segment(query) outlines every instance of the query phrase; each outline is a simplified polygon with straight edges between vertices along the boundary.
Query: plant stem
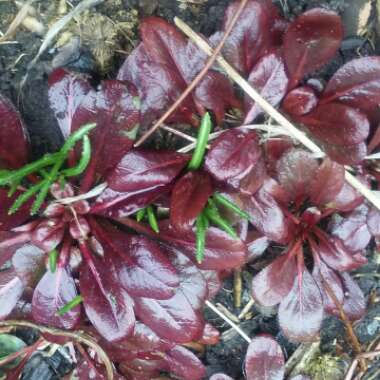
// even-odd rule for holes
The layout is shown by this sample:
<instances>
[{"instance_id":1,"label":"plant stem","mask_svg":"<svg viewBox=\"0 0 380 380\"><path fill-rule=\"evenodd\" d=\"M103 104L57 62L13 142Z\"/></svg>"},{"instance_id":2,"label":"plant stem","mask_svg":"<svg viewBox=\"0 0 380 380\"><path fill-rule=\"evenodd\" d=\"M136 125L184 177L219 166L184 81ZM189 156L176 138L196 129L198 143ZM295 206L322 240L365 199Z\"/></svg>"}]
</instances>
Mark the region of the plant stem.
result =
<instances>
[{"instance_id":1,"label":"plant stem","mask_svg":"<svg viewBox=\"0 0 380 380\"><path fill-rule=\"evenodd\" d=\"M213 197L214 200L221 205L226 207L227 208L228 208L234 212L238 215L247 220L250 220L250 218L248 214L244 211L242 210L235 204L225 197L218 193L215 193Z\"/></svg>"},{"instance_id":2,"label":"plant stem","mask_svg":"<svg viewBox=\"0 0 380 380\"><path fill-rule=\"evenodd\" d=\"M79 305L79 304L83 302L83 299L81 295L79 295L75 297L70 301L58 310L57 313L58 316L62 316L67 313L75 307Z\"/></svg>"},{"instance_id":3,"label":"plant stem","mask_svg":"<svg viewBox=\"0 0 380 380\"><path fill-rule=\"evenodd\" d=\"M206 237L208 226L208 220L202 211L202 213L197 217L196 222L196 259L199 264L203 261L204 257L206 241Z\"/></svg>"},{"instance_id":4,"label":"plant stem","mask_svg":"<svg viewBox=\"0 0 380 380\"><path fill-rule=\"evenodd\" d=\"M150 205L146 208L149 224L151 227L154 232L159 233L159 228L154 210L152 206Z\"/></svg>"}]
</instances>

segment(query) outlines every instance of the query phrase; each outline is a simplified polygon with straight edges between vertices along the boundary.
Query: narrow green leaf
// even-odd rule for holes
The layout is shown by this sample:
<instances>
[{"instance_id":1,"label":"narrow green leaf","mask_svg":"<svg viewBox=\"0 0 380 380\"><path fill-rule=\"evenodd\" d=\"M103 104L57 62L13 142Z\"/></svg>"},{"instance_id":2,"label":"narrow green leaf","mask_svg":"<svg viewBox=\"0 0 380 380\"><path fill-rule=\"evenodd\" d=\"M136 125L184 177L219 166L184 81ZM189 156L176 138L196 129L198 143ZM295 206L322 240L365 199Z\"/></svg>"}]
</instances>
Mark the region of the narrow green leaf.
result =
<instances>
[{"instance_id":1,"label":"narrow green leaf","mask_svg":"<svg viewBox=\"0 0 380 380\"><path fill-rule=\"evenodd\" d=\"M237 239L238 237L237 233L235 231L229 222L222 218L217 209L211 200L212 199L209 199L209 203L205 208L204 212L207 217L213 224L217 226L231 236L232 238Z\"/></svg>"},{"instance_id":2,"label":"narrow green leaf","mask_svg":"<svg viewBox=\"0 0 380 380\"><path fill-rule=\"evenodd\" d=\"M215 193L213 197L214 200L221 205L226 206L224 207L228 208L234 212L238 215L245 219L249 220L250 218L248 214L244 211L242 210L235 204L225 197L218 193Z\"/></svg>"},{"instance_id":3,"label":"narrow green leaf","mask_svg":"<svg viewBox=\"0 0 380 380\"><path fill-rule=\"evenodd\" d=\"M191 160L188 165L188 170L197 170L202 164L208 141L209 135L211 131L212 125L210 114L206 113L203 117L199 129L196 146Z\"/></svg>"},{"instance_id":4,"label":"narrow green leaf","mask_svg":"<svg viewBox=\"0 0 380 380\"><path fill-rule=\"evenodd\" d=\"M70 177L77 176L83 173L87 167L91 159L91 145L89 137L86 134L83 138L83 143L81 159L75 167L69 168L62 171L61 174L66 177Z\"/></svg>"},{"instance_id":5,"label":"narrow green leaf","mask_svg":"<svg viewBox=\"0 0 380 380\"><path fill-rule=\"evenodd\" d=\"M202 213L197 217L196 222L196 259L199 264L201 264L204 258L206 239L207 230L209 225L207 217Z\"/></svg>"},{"instance_id":6,"label":"narrow green leaf","mask_svg":"<svg viewBox=\"0 0 380 380\"><path fill-rule=\"evenodd\" d=\"M144 208L139 210L138 210L136 214L136 220L139 222L141 222L144 218L146 214L146 209Z\"/></svg>"},{"instance_id":7,"label":"narrow green leaf","mask_svg":"<svg viewBox=\"0 0 380 380\"><path fill-rule=\"evenodd\" d=\"M11 207L8 212L9 215L13 214L18 211L19 208L26 202L43 187L45 182L43 181L36 184L31 187L17 198Z\"/></svg>"},{"instance_id":8,"label":"narrow green leaf","mask_svg":"<svg viewBox=\"0 0 380 380\"><path fill-rule=\"evenodd\" d=\"M148 220L149 224L153 231L154 231L157 233L159 233L159 229L155 213L153 208L151 205L146 208L147 212Z\"/></svg>"},{"instance_id":9,"label":"narrow green leaf","mask_svg":"<svg viewBox=\"0 0 380 380\"><path fill-rule=\"evenodd\" d=\"M58 251L55 249L49 253L49 267L51 272L54 273L55 273L57 265Z\"/></svg>"},{"instance_id":10,"label":"narrow green leaf","mask_svg":"<svg viewBox=\"0 0 380 380\"><path fill-rule=\"evenodd\" d=\"M89 132L96 127L96 123L91 123L85 125L81 127L68 137L68 138L61 149L60 152L64 154L65 158L66 157L70 150L74 147L76 143L80 140L86 135L88 135Z\"/></svg>"},{"instance_id":11,"label":"narrow green leaf","mask_svg":"<svg viewBox=\"0 0 380 380\"><path fill-rule=\"evenodd\" d=\"M62 316L71 310L78 305L83 302L83 299L81 295L79 295L75 297L69 302L58 310L56 314L59 316Z\"/></svg>"}]
</instances>

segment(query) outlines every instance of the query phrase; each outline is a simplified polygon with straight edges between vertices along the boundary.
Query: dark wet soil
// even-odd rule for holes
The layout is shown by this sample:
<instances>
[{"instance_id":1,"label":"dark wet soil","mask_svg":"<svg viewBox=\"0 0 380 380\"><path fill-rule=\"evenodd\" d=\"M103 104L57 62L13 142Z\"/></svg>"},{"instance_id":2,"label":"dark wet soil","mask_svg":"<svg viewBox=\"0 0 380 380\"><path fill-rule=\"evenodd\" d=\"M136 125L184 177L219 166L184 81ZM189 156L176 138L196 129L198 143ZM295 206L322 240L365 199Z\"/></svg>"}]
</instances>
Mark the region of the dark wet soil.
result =
<instances>
[{"instance_id":1,"label":"dark wet soil","mask_svg":"<svg viewBox=\"0 0 380 380\"><path fill-rule=\"evenodd\" d=\"M52 68L51 63L58 51L53 47L43 54L39 62L30 73L27 82L21 87L21 83L26 74L28 65L37 52L41 44L40 37L21 28L13 38L17 43L0 45L0 92L10 98L18 105L31 136L34 156L39 156L45 152L57 150L62 141L56 122L48 107L47 90L47 77ZM224 10L231 0L206 0L194 5L176 0L111 0L97 7L96 11L118 23L125 23L129 29L117 42L117 48L106 72L95 65L96 58L89 47L83 46L79 56L67 65L72 68L91 72L99 79L103 77L112 77L129 51L138 43L138 19L150 15L158 15L170 21L176 16L184 20L195 30L207 36L219 28L223 20ZM238 380L243 378L242 367L247 346L246 342L210 310L205 310L206 316L223 334L224 339L216 346L207 348L203 359L207 367L207 379L212 373L223 372ZM249 336L265 332L273 334L280 341L288 357L293 353L297 345L286 340L279 331L275 310L260 310L255 305L240 326ZM22 380L45 380L62 378L70 369L70 364L64 356L58 351L48 358L37 354L25 369ZM371 44L364 37L350 36L345 40L339 53L332 62L317 75L318 79L326 80L344 63L359 55L371 55L378 46ZM325 320L321 335L321 344L322 354L335 355L348 352L345 332L342 323L336 319L330 317ZM347 0L274 0L289 19L315 6L322 6L342 13L347 5ZM370 299L379 294L380 289L379 256L373 252L370 256L370 264L362 268L356 275L357 281ZM380 333L380 307L379 302L369 306L367 316L354 327L362 344L372 342ZM228 278L213 304L222 303L233 315L239 315L242 309L235 309L233 305L232 279ZM18 9L10 2L0 0L0 29L4 33ZM36 2L36 6L49 22L53 21L54 10L59 1L41 1ZM255 268L248 268L243 273L243 284L242 305L248 304L250 297L249 291L252 276L255 272ZM29 344L36 339L32 332L23 330L16 333ZM368 379L376 372L379 368L373 368L369 370ZM327 379L321 377L316 380L340 380L340 376ZM75 5L80 2L76 0L71 3Z\"/></svg>"}]
</instances>

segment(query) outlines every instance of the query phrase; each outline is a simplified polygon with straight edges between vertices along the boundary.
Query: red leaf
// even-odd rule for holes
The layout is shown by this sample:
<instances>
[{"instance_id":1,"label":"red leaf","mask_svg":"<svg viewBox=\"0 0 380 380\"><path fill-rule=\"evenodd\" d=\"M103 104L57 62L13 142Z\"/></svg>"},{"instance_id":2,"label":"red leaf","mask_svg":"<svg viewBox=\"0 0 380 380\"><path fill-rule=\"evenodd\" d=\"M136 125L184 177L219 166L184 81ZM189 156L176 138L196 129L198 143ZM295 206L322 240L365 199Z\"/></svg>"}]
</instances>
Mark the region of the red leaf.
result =
<instances>
[{"instance_id":1,"label":"red leaf","mask_svg":"<svg viewBox=\"0 0 380 380\"><path fill-rule=\"evenodd\" d=\"M311 180L310 187L308 191L310 195L310 199L313 204L318 206L321 205L326 205L329 203L334 201L342 189L345 182L345 170L343 166L336 163L327 158L326 157L315 173L315 177Z\"/></svg>"},{"instance_id":2,"label":"red leaf","mask_svg":"<svg viewBox=\"0 0 380 380\"><path fill-rule=\"evenodd\" d=\"M184 167L188 160L188 156L174 152L166 151L152 151L137 149L131 151L123 157L114 169L107 177L107 182L112 190L120 192L140 192L155 189L169 184L180 172Z\"/></svg>"},{"instance_id":3,"label":"red leaf","mask_svg":"<svg viewBox=\"0 0 380 380\"><path fill-rule=\"evenodd\" d=\"M364 250L368 245L371 239L371 234L368 228L367 222L368 208L364 205L357 208L348 215L337 222L333 224L331 231L332 235L340 239L345 247L352 252L356 252Z\"/></svg>"},{"instance_id":4,"label":"red leaf","mask_svg":"<svg viewBox=\"0 0 380 380\"><path fill-rule=\"evenodd\" d=\"M76 368L79 380L106 380L107 378L106 376L104 367L94 361L91 360L91 361L84 357L81 357L78 364Z\"/></svg>"},{"instance_id":5,"label":"red leaf","mask_svg":"<svg viewBox=\"0 0 380 380\"><path fill-rule=\"evenodd\" d=\"M361 143L368 137L369 129L369 124L368 120L363 114L352 108L338 103L330 103L332 104L321 105L306 116L301 117L300 121L305 124L313 136L325 143L341 146L342 145L353 145Z\"/></svg>"},{"instance_id":6,"label":"red leaf","mask_svg":"<svg viewBox=\"0 0 380 380\"><path fill-rule=\"evenodd\" d=\"M318 103L318 99L314 91L311 87L306 86L302 86L294 89L288 93L282 103L282 107L285 112L292 116L301 116L306 114L312 111L316 107Z\"/></svg>"},{"instance_id":7,"label":"red leaf","mask_svg":"<svg viewBox=\"0 0 380 380\"><path fill-rule=\"evenodd\" d=\"M336 270L341 271L345 271L357 269L367 262L366 258L360 255L361 254L356 254L345 247L344 243L337 237L330 237L330 238L326 235L323 236L319 234L319 242L316 253L328 266Z\"/></svg>"},{"instance_id":8,"label":"red leaf","mask_svg":"<svg viewBox=\"0 0 380 380\"><path fill-rule=\"evenodd\" d=\"M165 356L165 359L168 365L169 371L176 375L182 379L187 380L201 380L205 375L205 368L202 363L192 352L188 350L184 347L177 345L168 351Z\"/></svg>"},{"instance_id":9,"label":"red leaf","mask_svg":"<svg viewBox=\"0 0 380 380\"><path fill-rule=\"evenodd\" d=\"M312 154L301 149L294 149L287 151L280 159L277 164L277 175L281 185L287 192L290 197L297 203L304 200L307 196L310 188L310 183L314 178L318 169L318 164L317 159L313 158Z\"/></svg>"},{"instance_id":10,"label":"red leaf","mask_svg":"<svg viewBox=\"0 0 380 380\"><path fill-rule=\"evenodd\" d=\"M24 165L27 161L29 153L29 139L25 128L22 122L19 114L11 102L6 98L0 94L0 169L15 169Z\"/></svg>"},{"instance_id":11,"label":"red leaf","mask_svg":"<svg viewBox=\"0 0 380 380\"><path fill-rule=\"evenodd\" d=\"M83 303L87 316L97 330L104 338L110 342L114 342L119 341L127 337L133 330L135 322L135 318L132 304L133 302L126 291L120 285L119 281L112 267L105 268L104 263L97 262L96 268L98 275L102 282L102 289L90 269L89 265L84 265L80 274L80 290L83 297Z\"/></svg>"},{"instance_id":12,"label":"red leaf","mask_svg":"<svg viewBox=\"0 0 380 380\"><path fill-rule=\"evenodd\" d=\"M8 197L8 189L4 188L0 188L0 205L1 203L0 212L0 231L7 231L20 226L30 218L30 209L34 199L31 199L19 208L18 211L11 215L7 214L9 210L15 201L22 193L21 191L17 191L12 197Z\"/></svg>"},{"instance_id":13,"label":"red leaf","mask_svg":"<svg viewBox=\"0 0 380 380\"><path fill-rule=\"evenodd\" d=\"M129 192L117 192L109 188L102 192L93 204L91 209L91 213L96 214L105 215L111 218L121 218L133 214L137 211L153 203L158 198L166 193L170 190L170 185L166 186L160 186L152 190Z\"/></svg>"},{"instance_id":14,"label":"red leaf","mask_svg":"<svg viewBox=\"0 0 380 380\"><path fill-rule=\"evenodd\" d=\"M84 122L95 122L97 125L95 129L91 131L90 136L92 147L91 161L86 171L86 175L82 183L82 190L87 191L91 186L95 178L101 177L106 174L109 170L113 169L126 153L132 148L133 142L136 136L140 121L140 115L139 106L137 100L137 91L134 86L128 83L115 80L108 80L102 82L99 92L90 91L86 96L74 117L78 116L81 121L80 125L77 121L73 126L75 130L82 126ZM87 118L81 117L83 113L88 114Z\"/></svg>"},{"instance_id":15,"label":"red leaf","mask_svg":"<svg viewBox=\"0 0 380 380\"><path fill-rule=\"evenodd\" d=\"M46 254L36 246L30 244L26 244L20 248L16 251L12 258L12 265L14 269L18 276L25 286L28 286L34 288L44 273L45 271L45 264Z\"/></svg>"},{"instance_id":16,"label":"red leaf","mask_svg":"<svg viewBox=\"0 0 380 380\"><path fill-rule=\"evenodd\" d=\"M236 69L245 74L249 73L259 57L265 53L265 50L269 48L271 43L271 30L273 13L264 2L249 0L242 14L239 18L223 47L223 55L229 63L233 65ZM240 1L234 1L226 10L223 28L224 32L228 28L240 5Z\"/></svg>"},{"instance_id":17,"label":"red leaf","mask_svg":"<svg viewBox=\"0 0 380 380\"><path fill-rule=\"evenodd\" d=\"M246 255L246 246L241 240L231 238L229 235L217 228L211 227L207 231L205 251L205 256L203 262L197 266L203 269L223 270L238 267L245 263ZM179 232L166 223L160 223L160 231L159 238L170 244L172 244L179 249L195 263L196 251L196 240L194 232L190 230L186 232Z\"/></svg>"},{"instance_id":18,"label":"red leaf","mask_svg":"<svg viewBox=\"0 0 380 380\"><path fill-rule=\"evenodd\" d=\"M58 246L61 242L64 234L65 228L65 224L62 218L49 218L51 219L42 220L34 230L32 234L31 239L32 243L41 249L46 252L50 252Z\"/></svg>"},{"instance_id":19,"label":"red leaf","mask_svg":"<svg viewBox=\"0 0 380 380\"><path fill-rule=\"evenodd\" d=\"M279 52L272 52L262 57L253 68L249 76L248 81L271 105L275 107L280 103L284 96L285 96L288 84L288 78L285 71L285 67L282 56ZM246 115L243 124L248 124L255 120L263 111L261 107L253 102L250 98L246 97Z\"/></svg>"},{"instance_id":20,"label":"red leaf","mask_svg":"<svg viewBox=\"0 0 380 380\"><path fill-rule=\"evenodd\" d=\"M269 265L259 272L252 280L252 297L259 303L264 306L274 306L280 303L289 293L292 289L297 272L297 267L295 257L284 254L277 258Z\"/></svg>"},{"instance_id":21,"label":"red leaf","mask_svg":"<svg viewBox=\"0 0 380 380\"><path fill-rule=\"evenodd\" d=\"M340 211L350 211L354 209L363 203L364 198L359 192L346 182L345 182L341 190L337 195L332 203L332 207Z\"/></svg>"},{"instance_id":22,"label":"red leaf","mask_svg":"<svg viewBox=\"0 0 380 380\"><path fill-rule=\"evenodd\" d=\"M290 339L297 341L311 341L319 331L323 318L323 306L321 294L316 283L308 271L305 270L295 278L294 284L292 289L285 299L281 303L279 309L279 323L286 336Z\"/></svg>"},{"instance_id":23,"label":"red leaf","mask_svg":"<svg viewBox=\"0 0 380 380\"><path fill-rule=\"evenodd\" d=\"M340 17L334 12L320 8L314 8L302 14L293 21L286 32L284 38L284 53L286 65L290 76L290 88L294 88L303 77L319 69L335 56L337 52L343 37L343 27Z\"/></svg>"},{"instance_id":24,"label":"red leaf","mask_svg":"<svg viewBox=\"0 0 380 380\"><path fill-rule=\"evenodd\" d=\"M367 222L368 228L372 236L376 237L376 238L380 237L380 213L378 209L374 206L370 208L370 209L367 216Z\"/></svg>"},{"instance_id":25,"label":"red leaf","mask_svg":"<svg viewBox=\"0 0 380 380\"><path fill-rule=\"evenodd\" d=\"M58 310L64 306L74 298L77 296L76 286L72 275L64 268L58 268L55 273L47 271L38 284L34 291L32 303L32 312L34 320L42 324L67 329L73 329L78 323L80 318L81 310L79 305L75 307L63 315L61 316L57 315Z\"/></svg>"},{"instance_id":26,"label":"red leaf","mask_svg":"<svg viewBox=\"0 0 380 380\"><path fill-rule=\"evenodd\" d=\"M257 193L250 197L243 197L244 210L250 215L250 222L264 235L270 240L280 243L286 243L289 237L290 230L289 229L290 225L278 203L268 191L268 189L265 184Z\"/></svg>"},{"instance_id":27,"label":"red leaf","mask_svg":"<svg viewBox=\"0 0 380 380\"><path fill-rule=\"evenodd\" d=\"M54 112L58 122L62 134L65 139L73 132L73 119L74 115L80 106L84 98L92 88L86 75L74 73L68 71L60 68L55 70L49 77L49 91L48 93L50 106Z\"/></svg>"},{"instance_id":28,"label":"red leaf","mask_svg":"<svg viewBox=\"0 0 380 380\"><path fill-rule=\"evenodd\" d=\"M196 88L194 94L194 101L202 107L213 110L218 125L221 125L223 121L226 109L231 108L241 108L241 104L234 94L233 88L229 80L222 74L218 72L209 71L200 83Z\"/></svg>"},{"instance_id":29,"label":"red leaf","mask_svg":"<svg viewBox=\"0 0 380 380\"><path fill-rule=\"evenodd\" d=\"M333 76L327 85L320 103L324 104L335 101L341 102L352 107L357 108L366 112L370 112L377 107L380 102L380 57L366 57L355 59L342 66Z\"/></svg>"},{"instance_id":30,"label":"red leaf","mask_svg":"<svg viewBox=\"0 0 380 380\"><path fill-rule=\"evenodd\" d=\"M257 231L249 231L248 234L248 238L247 236L246 242L248 250L248 257L247 261L250 262L257 259L257 258L261 257L268 247L270 243L269 239L268 238Z\"/></svg>"},{"instance_id":31,"label":"red leaf","mask_svg":"<svg viewBox=\"0 0 380 380\"><path fill-rule=\"evenodd\" d=\"M198 216L206 205L209 198L213 194L213 189L210 177L206 172L200 171L196 171L194 172L189 172L177 181L172 191L170 207L170 224L176 229L185 231L190 229Z\"/></svg>"},{"instance_id":32,"label":"red leaf","mask_svg":"<svg viewBox=\"0 0 380 380\"><path fill-rule=\"evenodd\" d=\"M349 146L341 145L334 145L322 142L321 144L326 152L327 152L331 159L341 164L348 165L358 165L363 161L367 154L367 146L365 142Z\"/></svg>"},{"instance_id":33,"label":"red leaf","mask_svg":"<svg viewBox=\"0 0 380 380\"><path fill-rule=\"evenodd\" d=\"M330 314L336 311L336 306L334 300L330 296L326 288L325 282L333 292L339 302L342 304L344 297L342 282L339 275L333 270L326 265L323 261L319 261L314 264L312 275L318 286L322 296L324 306L324 310Z\"/></svg>"},{"instance_id":34,"label":"red leaf","mask_svg":"<svg viewBox=\"0 0 380 380\"><path fill-rule=\"evenodd\" d=\"M130 245L123 244L122 236L111 236L114 245L116 242L119 246L119 250L126 259L124 263L121 261L117 269L121 284L128 292L133 297L144 297L158 299L168 299L173 296L179 284L179 280L175 268L167 256L167 252L155 243L144 237L135 237Z\"/></svg>"},{"instance_id":35,"label":"red leaf","mask_svg":"<svg viewBox=\"0 0 380 380\"><path fill-rule=\"evenodd\" d=\"M253 339L249 345L245 361L245 372L247 380L283 380L285 371L285 365L283 353L279 344L269 335L261 335Z\"/></svg>"},{"instance_id":36,"label":"red leaf","mask_svg":"<svg viewBox=\"0 0 380 380\"><path fill-rule=\"evenodd\" d=\"M219 343L220 341L220 333L215 327L208 323L206 323L204 328L202 337L198 342L205 345L215 345Z\"/></svg>"},{"instance_id":37,"label":"red leaf","mask_svg":"<svg viewBox=\"0 0 380 380\"><path fill-rule=\"evenodd\" d=\"M13 269L8 269L0 272L0 302L1 306L0 313L0 320L5 320L15 307L18 301L21 297L24 291L24 286L21 280L17 276Z\"/></svg>"},{"instance_id":38,"label":"red leaf","mask_svg":"<svg viewBox=\"0 0 380 380\"><path fill-rule=\"evenodd\" d=\"M258 163L262 153L258 143L258 138L256 134L243 129L235 128L225 132L216 139L206 157L204 167L216 180L225 182L234 188L245 193L251 194L257 190L261 185L265 176L262 170L257 171Z\"/></svg>"},{"instance_id":39,"label":"red leaf","mask_svg":"<svg viewBox=\"0 0 380 380\"><path fill-rule=\"evenodd\" d=\"M361 319L365 315L366 311L366 301L364 295L362 291L358 285L352 278L348 273L341 273L340 275L342 280L345 298L343 304L343 309L348 318L352 320L356 320Z\"/></svg>"},{"instance_id":40,"label":"red leaf","mask_svg":"<svg viewBox=\"0 0 380 380\"><path fill-rule=\"evenodd\" d=\"M221 277L219 273L219 271L213 270L201 270L202 273L207 282L208 292L208 299L210 299L214 298L221 288L223 284L222 278Z\"/></svg>"}]
</instances>

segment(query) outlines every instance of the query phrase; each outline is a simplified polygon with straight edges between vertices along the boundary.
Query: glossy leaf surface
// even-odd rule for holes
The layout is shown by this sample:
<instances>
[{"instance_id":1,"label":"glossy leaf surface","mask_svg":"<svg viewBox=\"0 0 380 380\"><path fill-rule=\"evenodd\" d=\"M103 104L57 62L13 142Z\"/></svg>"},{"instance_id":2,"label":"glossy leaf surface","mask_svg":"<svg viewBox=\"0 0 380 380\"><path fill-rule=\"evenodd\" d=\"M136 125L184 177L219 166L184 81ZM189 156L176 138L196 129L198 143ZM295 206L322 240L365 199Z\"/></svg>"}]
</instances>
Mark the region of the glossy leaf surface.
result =
<instances>
[{"instance_id":1,"label":"glossy leaf surface","mask_svg":"<svg viewBox=\"0 0 380 380\"><path fill-rule=\"evenodd\" d=\"M292 116L301 116L306 114L312 111L316 107L318 103L318 99L314 91L311 87L306 86L302 86L294 89L288 93L282 103L282 107L285 112Z\"/></svg>"},{"instance_id":2,"label":"glossy leaf surface","mask_svg":"<svg viewBox=\"0 0 380 380\"><path fill-rule=\"evenodd\" d=\"M25 128L22 122L19 114L11 102L6 98L0 94L0 169L14 169L23 166L27 161L29 153L29 139Z\"/></svg>"},{"instance_id":3,"label":"glossy leaf surface","mask_svg":"<svg viewBox=\"0 0 380 380\"><path fill-rule=\"evenodd\" d=\"M32 303L32 311L33 317L36 322L50 326L54 326L67 329L73 329L79 321L81 310L80 306L77 306L61 316L57 315L58 310L64 306L78 295L73 277L66 268L60 268L54 273L47 271L41 279L34 291Z\"/></svg>"},{"instance_id":4,"label":"glossy leaf surface","mask_svg":"<svg viewBox=\"0 0 380 380\"><path fill-rule=\"evenodd\" d=\"M285 370L284 363L284 357L280 346L270 335L261 335L252 339L247 351L245 362L245 372L247 380L283 380Z\"/></svg>"},{"instance_id":5,"label":"glossy leaf surface","mask_svg":"<svg viewBox=\"0 0 380 380\"><path fill-rule=\"evenodd\" d=\"M206 173L198 170L189 172L178 180L173 188L171 197L170 208L170 221L172 226L176 229L185 231L191 229L197 217L202 211L206 205L209 197L213 194L213 188L210 176Z\"/></svg>"},{"instance_id":6,"label":"glossy leaf surface","mask_svg":"<svg viewBox=\"0 0 380 380\"><path fill-rule=\"evenodd\" d=\"M285 61L290 78L290 82L289 87L293 89L304 76L313 72L325 65L337 52L343 37L343 28L341 19L336 13L322 8L316 8L305 12L296 18L291 24L287 30L284 37L284 51Z\"/></svg>"},{"instance_id":7,"label":"glossy leaf surface","mask_svg":"<svg viewBox=\"0 0 380 380\"><path fill-rule=\"evenodd\" d=\"M285 71L285 67L282 56L279 52L272 52L262 57L253 68L249 75L248 80L252 87L260 93L272 106L276 107L281 101L286 94L288 83L288 78ZM263 111L258 105L253 103L248 97L246 100L246 115L244 120L244 124L248 124L255 120Z\"/></svg>"},{"instance_id":8,"label":"glossy leaf surface","mask_svg":"<svg viewBox=\"0 0 380 380\"><path fill-rule=\"evenodd\" d=\"M15 307L18 301L21 297L24 290L24 286L21 280L17 276L13 269L8 269L8 270L0 272L0 302L2 306L0 310L0 320L6 319Z\"/></svg>"},{"instance_id":9,"label":"glossy leaf surface","mask_svg":"<svg viewBox=\"0 0 380 380\"><path fill-rule=\"evenodd\" d=\"M294 283L293 287L289 294L283 300L280 304L279 311L279 322L282 329L286 336L290 339L298 341L311 341L320 330L323 317L323 309L322 296L316 283L308 271L304 270L302 274L298 274L301 278L296 277Z\"/></svg>"}]
</instances>

